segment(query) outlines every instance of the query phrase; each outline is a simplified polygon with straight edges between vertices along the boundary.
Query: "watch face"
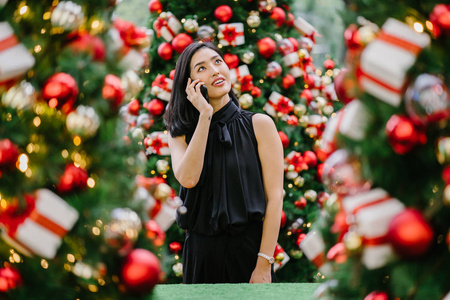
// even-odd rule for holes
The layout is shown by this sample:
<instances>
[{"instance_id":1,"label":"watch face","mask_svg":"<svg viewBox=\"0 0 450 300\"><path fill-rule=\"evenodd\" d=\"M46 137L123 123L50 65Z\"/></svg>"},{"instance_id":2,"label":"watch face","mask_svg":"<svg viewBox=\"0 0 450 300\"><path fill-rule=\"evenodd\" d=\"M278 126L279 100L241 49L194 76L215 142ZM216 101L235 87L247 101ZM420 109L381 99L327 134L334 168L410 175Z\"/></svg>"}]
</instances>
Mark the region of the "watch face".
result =
<instances>
[{"instance_id":1,"label":"watch face","mask_svg":"<svg viewBox=\"0 0 450 300\"><path fill-rule=\"evenodd\" d=\"M272 264L276 261L275 260L272 256L269 260L269 263Z\"/></svg>"}]
</instances>

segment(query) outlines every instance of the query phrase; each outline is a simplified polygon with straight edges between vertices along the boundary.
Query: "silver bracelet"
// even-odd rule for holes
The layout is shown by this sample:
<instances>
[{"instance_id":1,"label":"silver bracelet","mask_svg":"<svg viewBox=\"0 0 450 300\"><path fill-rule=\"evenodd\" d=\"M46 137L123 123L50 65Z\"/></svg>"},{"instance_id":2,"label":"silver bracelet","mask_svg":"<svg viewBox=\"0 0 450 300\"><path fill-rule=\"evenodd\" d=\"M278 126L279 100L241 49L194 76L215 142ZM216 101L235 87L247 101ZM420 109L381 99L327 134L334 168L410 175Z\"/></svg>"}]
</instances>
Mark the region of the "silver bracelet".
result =
<instances>
[{"instance_id":1,"label":"silver bracelet","mask_svg":"<svg viewBox=\"0 0 450 300\"><path fill-rule=\"evenodd\" d=\"M271 257L263 253L258 253L258 256L262 257L268 260L269 264L273 264L275 262L275 258L273 257Z\"/></svg>"}]
</instances>

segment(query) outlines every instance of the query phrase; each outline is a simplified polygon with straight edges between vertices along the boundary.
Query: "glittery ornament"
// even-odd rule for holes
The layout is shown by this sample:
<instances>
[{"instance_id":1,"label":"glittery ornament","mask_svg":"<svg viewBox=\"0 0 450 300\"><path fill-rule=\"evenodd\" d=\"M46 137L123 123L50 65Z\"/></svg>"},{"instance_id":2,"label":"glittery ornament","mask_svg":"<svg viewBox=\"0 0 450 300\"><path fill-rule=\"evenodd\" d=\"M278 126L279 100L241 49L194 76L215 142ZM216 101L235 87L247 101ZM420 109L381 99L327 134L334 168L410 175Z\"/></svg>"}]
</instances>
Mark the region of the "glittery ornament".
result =
<instances>
[{"instance_id":1,"label":"glittery ornament","mask_svg":"<svg viewBox=\"0 0 450 300\"><path fill-rule=\"evenodd\" d=\"M249 27L254 28L256 28L260 26L261 20L258 11L251 11L248 16L246 21Z\"/></svg>"},{"instance_id":2,"label":"glittery ornament","mask_svg":"<svg viewBox=\"0 0 450 300\"><path fill-rule=\"evenodd\" d=\"M253 104L253 98L250 94L246 93L243 93L239 98L239 102L242 107L242 108L246 109L250 108Z\"/></svg>"},{"instance_id":3,"label":"glittery ornament","mask_svg":"<svg viewBox=\"0 0 450 300\"><path fill-rule=\"evenodd\" d=\"M255 55L253 52L249 51L246 51L241 54L241 60L246 64L250 64L254 61Z\"/></svg>"},{"instance_id":4,"label":"glittery ornament","mask_svg":"<svg viewBox=\"0 0 450 300\"><path fill-rule=\"evenodd\" d=\"M345 247L350 253L354 253L359 252L362 248L362 238L354 231L347 231L349 232L345 233L344 238L343 237Z\"/></svg>"},{"instance_id":5,"label":"glittery ornament","mask_svg":"<svg viewBox=\"0 0 450 300\"><path fill-rule=\"evenodd\" d=\"M427 74L422 74L417 77L412 85L407 90L405 94L405 104L408 114L414 122L425 124L447 119L450 117L450 98L446 87L441 79L433 75Z\"/></svg>"},{"instance_id":6,"label":"glittery ornament","mask_svg":"<svg viewBox=\"0 0 450 300\"><path fill-rule=\"evenodd\" d=\"M168 161L163 159L161 159L156 162L156 168L159 174L166 174L169 169L170 169Z\"/></svg>"},{"instance_id":7,"label":"glittery ornament","mask_svg":"<svg viewBox=\"0 0 450 300\"><path fill-rule=\"evenodd\" d=\"M138 116L136 120L136 126L140 127L145 130L149 130L153 124L154 122L147 113L143 113Z\"/></svg>"},{"instance_id":8,"label":"glittery ornament","mask_svg":"<svg viewBox=\"0 0 450 300\"><path fill-rule=\"evenodd\" d=\"M71 1L62 1L58 3L58 4L52 12L51 18L51 22L53 27L61 27L69 31L75 29L79 27L83 24L84 18L84 14L81 6Z\"/></svg>"},{"instance_id":9,"label":"glittery ornament","mask_svg":"<svg viewBox=\"0 0 450 300\"><path fill-rule=\"evenodd\" d=\"M305 191L304 195L307 200L313 202L317 200L317 192L313 190L309 190Z\"/></svg>"},{"instance_id":10,"label":"glittery ornament","mask_svg":"<svg viewBox=\"0 0 450 300\"><path fill-rule=\"evenodd\" d=\"M36 101L36 95L35 90L31 83L23 81L21 83L11 88L5 93L3 95L1 100L4 105L19 110L30 108Z\"/></svg>"},{"instance_id":11,"label":"glittery ornament","mask_svg":"<svg viewBox=\"0 0 450 300\"><path fill-rule=\"evenodd\" d=\"M259 3L259 10L260 12L269 13L273 11L273 10L277 5L276 1L274 0L260 0Z\"/></svg>"},{"instance_id":12,"label":"glittery ornament","mask_svg":"<svg viewBox=\"0 0 450 300\"><path fill-rule=\"evenodd\" d=\"M450 137L442 137L438 139L436 148L437 152L436 151L437 158L440 164L446 164L450 163Z\"/></svg>"},{"instance_id":13,"label":"glittery ornament","mask_svg":"<svg viewBox=\"0 0 450 300\"><path fill-rule=\"evenodd\" d=\"M77 135L84 138L88 138L94 136L97 132L100 125L100 121L99 117L95 111L94 108L86 106L81 105L77 107L76 111L71 112L67 117L66 122L67 131L73 135Z\"/></svg>"},{"instance_id":14,"label":"glittery ornament","mask_svg":"<svg viewBox=\"0 0 450 300\"><path fill-rule=\"evenodd\" d=\"M269 78L274 79L280 76L282 72L282 68L280 64L278 62L274 61L267 63L266 76Z\"/></svg>"},{"instance_id":15,"label":"glittery ornament","mask_svg":"<svg viewBox=\"0 0 450 300\"><path fill-rule=\"evenodd\" d=\"M121 79L121 87L124 92L125 90L124 100L128 101L137 96L144 86L144 84L142 80L136 72L132 70L129 70L122 74Z\"/></svg>"},{"instance_id":16,"label":"glittery ornament","mask_svg":"<svg viewBox=\"0 0 450 300\"><path fill-rule=\"evenodd\" d=\"M188 19L184 22L183 27L187 32L192 33L197 32L197 31L199 28L198 22L194 19Z\"/></svg>"},{"instance_id":17,"label":"glittery ornament","mask_svg":"<svg viewBox=\"0 0 450 300\"><path fill-rule=\"evenodd\" d=\"M184 276L183 275L183 267L182 263L179 262L174 265L173 265L172 269L175 275L175 276L180 277Z\"/></svg>"},{"instance_id":18,"label":"glittery ornament","mask_svg":"<svg viewBox=\"0 0 450 300\"><path fill-rule=\"evenodd\" d=\"M159 183L154 193L154 197L159 200L164 201L172 194L172 188L168 185L165 183Z\"/></svg>"},{"instance_id":19,"label":"glittery ornament","mask_svg":"<svg viewBox=\"0 0 450 300\"><path fill-rule=\"evenodd\" d=\"M212 41L214 38L215 34L214 30L211 26L207 25L203 25L199 27L197 31L197 37L201 40L205 42Z\"/></svg>"},{"instance_id":20,"label":"glittery ornament","mask_svg":"<svg viewBox=\"0 0 450 300\"><path fill-rule=\"evenodd\" d=\"M137 213L129 208L116 208L111 211L110 216L110 221L106 223L104 232L103 236L107 244L112 248L117 250L120 255L125 255L129 253L132 249L134 244L138 237L139 232L142 227L141 221Z\"/></svg>"}]
</instances>

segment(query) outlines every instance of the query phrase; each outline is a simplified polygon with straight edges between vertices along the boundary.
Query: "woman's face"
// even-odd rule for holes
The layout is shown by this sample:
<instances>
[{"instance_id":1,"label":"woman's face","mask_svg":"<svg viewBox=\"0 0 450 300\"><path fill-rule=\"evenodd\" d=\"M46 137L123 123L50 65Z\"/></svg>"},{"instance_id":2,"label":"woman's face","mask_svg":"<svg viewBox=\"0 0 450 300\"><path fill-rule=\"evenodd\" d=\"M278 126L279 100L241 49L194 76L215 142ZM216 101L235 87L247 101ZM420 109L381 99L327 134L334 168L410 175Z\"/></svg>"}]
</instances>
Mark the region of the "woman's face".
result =
<instances>
[{"instance_id":1,"label":"woman's face","mask_svg":"<svg viewBox=\"0 0 450 300\"><path fill-rule=\"evenodd\" d=\"M220 98L229 93L231 89L230 73L227 65L219 54L210 48L204 47L198 50L193 56L190 63L191 72L190 75L192 80L200 79L200 81L204 82L208 90L209 99L216 98Z\"/></svg>"}]
</instances>

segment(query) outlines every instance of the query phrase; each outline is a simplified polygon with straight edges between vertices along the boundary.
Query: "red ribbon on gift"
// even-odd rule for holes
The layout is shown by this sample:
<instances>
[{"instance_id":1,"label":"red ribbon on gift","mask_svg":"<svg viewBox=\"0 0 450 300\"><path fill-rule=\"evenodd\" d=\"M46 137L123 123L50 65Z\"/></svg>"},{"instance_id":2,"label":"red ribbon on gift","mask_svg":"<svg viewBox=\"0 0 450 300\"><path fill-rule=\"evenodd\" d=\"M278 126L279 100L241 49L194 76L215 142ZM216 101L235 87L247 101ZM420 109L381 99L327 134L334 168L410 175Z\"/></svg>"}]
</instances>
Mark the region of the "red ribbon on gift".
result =
<instances>
[{"instance_id":1,"label":"red ribbon on gift","mask_svg":"<svg viewBox=\"0 0 450 300\"><path fill-rule=\"evenodd\" d=\"M311 260L310 261L318 268L319 268L323 265L325 261L325 257L323 252L320 252L318 255Z\"/></svg>"},{"instance_id":2,"label":"red ribbon on gift","mask_svg":"<svg viewBox=\"0 0 450 300\"><path fill-rule=\"evenodd\" d=\"M388 195L386 197L379 199L376 200L369 203L366 203L359 206L353 209L352 213L355 214L361 210L362 209L375 205L385 202L391 199L392 199L392 197Z\"/></svg>"},{"instance_id":3,"label":"red ribbon on gift","mask_svg":"<svg viewBox=\"0 0 450 300\"><path fill-rule=\"evenodd\" d=\"M156 136L155 138L151 140L150 146L152 147L154 152L159 155L160 155L161 151L161 148L170 146L168 144L163 142L161 137L160 136Z\"/></svg>"},{"instance_id":4,"label":"red ribbon on gift","mask_svg":"<svg viewBox=\"0 0 450 300\"><path fill-rule=\"evenodd\" d=\"M252 90L254 86L252 80L253 79L252 75L246 75L243 77L238 79L241 83L241 91L243 92L247 91L251 91Z\"/></svg>"},{"instance_id":5,"label":"red ribbon on gift","mask_svg":"<svg viewBox=\"0 0 450 300\"><path fill-rule=\"evenodd\" d=\"M162 88L163 90L167 90L168 82L166 76L164 75L159 74L155 79L152 84L152 87L156 86Z\"/></svg>"},{"instance_id":6,"label":"red ribbon on gift","mask_svg":"<svg viewBox=\"0 0 450 300\"><path fill-rule=\"evenodd\" d=\"M2 40L0 40L0 52L10 48L14 46L19 44L19 42L16 36L14 35L12 35L7 38Z\"/></svg>"},{"instance_id":7,"label":"red ribbon on gift","mask_svg":"<svg viewBox=\"0 0 450 300\"><path fill-rule=\"evenodd\" d=\"M242 36L244 35L243 32L237 32L235 27L227 24L223 30L222 29L223 39L228 42L228 44L232 45L233 47L236 46L236 39L238 36Z\"/></svg>"},{"instance_id":8,"label":"red ribbon on gift","mask_svg":"<svg viewBox=\"0 0 450 300\"><path fill-rule=\"evenodd\" d=\"M173 17L174 16L169 15L168 18L164 18L158 17L154 24L154 29L155 29L157 33L157 37L160 37L161 35L161 30L165 27L169 32L171 36L175 36L176 34L170 27L168 21L169 19Z\"/></svg>"},{"instance_id":9,"label":"red ribbon on gift","mask_svg":"<svg viewBox=\"0 0 450 300\"><path fill-rule=\"evenodd\" d=\"M113 23L115 28L116 28L125 44L130 47L135 46L139 46L145 43L146 37L146 33L142 30L134 25L134 23L127 21L119 19L115 19Z\"/></svg>"},{"instance_id":10,"label":"red ribbon on gift","mask_svg":"<svg viewBox=\"0 0 450 300\"><path fill-rule=\"evenodd\" d=\"M382 245L388 243L388 240L386 235L383 235L383 236L372 238L364 238L362 239L362 243L366 246L375 246Z\"/></svg>"}]
</instances>

